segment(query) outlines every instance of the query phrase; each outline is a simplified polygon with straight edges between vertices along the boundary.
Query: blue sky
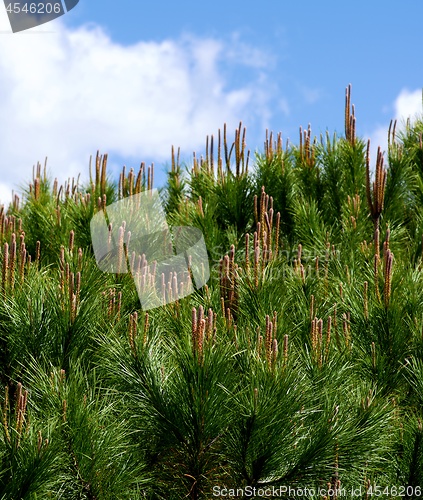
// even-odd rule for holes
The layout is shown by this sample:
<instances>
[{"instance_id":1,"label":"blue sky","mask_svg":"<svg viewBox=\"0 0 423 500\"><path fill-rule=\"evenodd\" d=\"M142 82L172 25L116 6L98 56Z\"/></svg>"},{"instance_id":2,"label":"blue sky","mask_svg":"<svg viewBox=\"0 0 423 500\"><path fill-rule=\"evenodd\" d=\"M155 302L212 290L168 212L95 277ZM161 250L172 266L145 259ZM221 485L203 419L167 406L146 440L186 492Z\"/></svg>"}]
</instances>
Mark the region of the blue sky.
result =
<instances>
[{"instance_id":1,"label":"blue sky","mask_svg":"<svg viewBox=\"0 0 423 500\"><path fill-rule=\"evenodd\" d=\"M49 156L48 167L62 180L79 172L86 178L89 156L98 149L109 154L111 168L116 170L124 164L137 168L141 161L155 163L157 185L164 181L164 166L169 165L171 145L181 146L183 159L189 163L193 151L203 153L206 134L214 134L226 121L231 131L241 119L247 127L247 145L252 151L261 150L267 128L297 144L299 127L311 124L313 135L328 131L343 134L343 110L345 87L352 83L352 100L356 108L358 134L384 146L390 119L420 113L423 76L421 48L423 44L423 2L415 0L398 4L379 1L346 3L337 1L315 2L285 2L281 0L254 2L217 0L212 3L193 1L156 3L124 0L81 0L76 7L60 19L26 32L12 34L2 5L0 11L0 116L3 125L0 140L0 202L7 200L9 191L31 178L33 164Z\"/></svg>"}]
</instances>

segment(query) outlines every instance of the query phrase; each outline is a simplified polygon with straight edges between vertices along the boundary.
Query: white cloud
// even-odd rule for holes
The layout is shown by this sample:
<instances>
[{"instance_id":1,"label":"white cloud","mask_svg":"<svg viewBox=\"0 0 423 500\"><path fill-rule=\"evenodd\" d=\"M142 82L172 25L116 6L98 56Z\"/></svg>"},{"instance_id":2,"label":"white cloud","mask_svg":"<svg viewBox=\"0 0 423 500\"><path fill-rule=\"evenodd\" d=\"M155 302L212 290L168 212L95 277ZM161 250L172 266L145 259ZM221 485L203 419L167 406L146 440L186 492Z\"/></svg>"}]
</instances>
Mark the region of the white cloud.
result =
<instances>
[{"instance_id":1,"label":"white cloud","mask_svg":"<svg viewBox=\"0 0 423 500\"><path fill-rule=\"evenodd\" d=\"M20 34L7 34L8 22L4 9L0 10L0 118L2 125L0 140L0 202L5 200L3 191L31 178L33 164L49 156L49 168L62 180L81 172L86 175L89 156L97 150L127 157L136 157L141 161L151 157L158 163L168 161L172 144L189 153L203 145L206 135L214 132L226 122L230 131L235 128L241 119L244 123L269 120L269 93L265 92L265 73L257 50L235 39L229 43L216 39L186 37L158 42L143 41L130 46L123 46L113 41L99 26L84 26L74 30L67 29L59 19L45 26L47 33L24 32ZM231 87L227 64L233 60L236 53L238 66L248 67L249 79Z\"/></svg>"},{"instance_id":2,"label":"white cloud","mask_svg":"<svg viewBox=\"0 0 423 500\"><path fill-rule=\"evenodd\" d=\"M395 111L395 118L400 121L401 119L406 120L409 116L413 121L417 116L421 115L422 109L422 90L420 89L411 92L407 89L403 89L397 98L394 105Z\"/></svg>"},{"instance_id":3,"label":"white cloud","mask_svg":"<svg viewBox=\"0 0 423 500\"><path fill-rule=\"evenodd\" d=\"M418 89L414 91L410 91L407 89L403 89L395 100L392 107L394 111L393 120L397 120L397 124L396 128L397 132L402 127L409 118L413 121L422 114L422 90ZM384 125L379 126L370 134L371 146L371 152L372 164L374 164L376 160L376 156L378 145L382 151L386 152L388 147L388 138L389 122Z\"/></svg>"},{"instance_id":4,"label":"white cloud","mask_svg":"<svg viewBox=\"0 0 423 500\"><path fill-rule=\"evenodd\" d=\"M370 159L371 171L374 172L377 157L377 153L379 146L383 153L387 153L386 152L388 147L388 139L387 141L388 134L389 124L385 126L380 126L375 129L369 136L370 140ZM387 158L385 154L385 160Z\"/></svg>"}]
</instances>

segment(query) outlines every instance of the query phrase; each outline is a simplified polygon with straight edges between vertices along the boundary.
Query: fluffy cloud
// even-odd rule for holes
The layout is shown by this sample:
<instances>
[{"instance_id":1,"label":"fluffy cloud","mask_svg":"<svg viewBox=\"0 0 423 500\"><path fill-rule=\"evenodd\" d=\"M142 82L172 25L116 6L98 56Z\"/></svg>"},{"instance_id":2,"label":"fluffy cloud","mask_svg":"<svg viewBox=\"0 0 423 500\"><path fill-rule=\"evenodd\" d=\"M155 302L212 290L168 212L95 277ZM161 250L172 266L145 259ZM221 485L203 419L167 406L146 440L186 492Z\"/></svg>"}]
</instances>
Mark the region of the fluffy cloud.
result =
<instances>
[{"instance_id":1,"label":"fluffy cloud","mask_svg":"<svg viewBox=\"0 0 423 500\"><path fill-rule=\"evenodd\" d=\"M422 90L420 89L413 91L407 89L403 89L394 101L393 106L394 113L393 118L397 120L397 130L404 125L404 123L410 118L412 122L417 117L421 116L422 112ZM371 144L371 156L373 159L372 164L375 162L377 149L379 145L382 150L386 152L388 145L388 135L389 123L385 124L385 125L378 127L370 134Z\"/></svg>"},{"instance_id":2,"label":"fluffy cloud","mask_svg":"<svg viewBox=\"0 0 423 500\"><path fill-rule=\"evenodd\" d=\"M409 117L413 120L416 116L420 116L422 111L422 90L420 89L414 91L410 91L406 89L403 89L397 98L395 102L395 118L399 120L403 119L405 120Z\"/></svg>"},{"instance_id":3,"label":"fluffy cloud","mask_svg":"<svg viewBox=\"0 0 423 500\"><path fill-rule=\"evenodd\" d=\"M205 136L216 131L225 121L232 130L241 119L248 124L267 120L270 113L265 85L265 59L254 49L236 39L226 42L218 39L185 37L157 42L142 41L128 47L115 42L98 26L83 26L75 30L69 29L57 20L35 30L12 35L5 33L9 28L4 9L0 9L0 118L2 125L0 140L0 202L5 201L5 192L31 176L33 164L49 156L48 166L61 180L87 170L88 157L98 149L111 155L161 162L169 160L171 144L178 146L189 154L204 144ZM230 86L234 60L240 69L248 69L249 79L238 83L237 87Z\"/></svg>"}]
</instances>

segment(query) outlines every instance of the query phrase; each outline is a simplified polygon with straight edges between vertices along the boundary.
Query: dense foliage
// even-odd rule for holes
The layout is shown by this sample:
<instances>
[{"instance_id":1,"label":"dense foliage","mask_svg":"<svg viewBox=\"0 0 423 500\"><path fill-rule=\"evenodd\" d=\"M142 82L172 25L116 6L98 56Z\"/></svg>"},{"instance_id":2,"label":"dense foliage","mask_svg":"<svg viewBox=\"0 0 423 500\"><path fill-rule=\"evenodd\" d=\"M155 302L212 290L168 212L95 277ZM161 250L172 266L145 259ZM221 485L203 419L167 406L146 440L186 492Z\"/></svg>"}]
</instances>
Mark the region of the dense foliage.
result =
<instances>
[{"instance_id":1,"label":"dense foliage","mask_svg":"<svg viewBox=\"0 0 423 500\"><path fill-rule=\"evenodd\" d=\"M345 114L345 137L329 136L313 139L310 128L300 131L300 144L283 146L281 136L266 135L265 149L251 161L241 124L230 144L225 129L207 142L205 154L186 170L173 153L167 185L161 192L170 224L201 228L209 254L211 276L208 284L187 297L148 311L142 310L131 274L101 273L94 259L90 231L90 218L117 200L152 188L153 168L122 172L118 187L106 175L107 156L97 156L90 184L82 187L73 181L61 187L49 180L39 165L22 201L16 197L7 209L0 209L0 374L1 385L0 499L169 499L252 498L249 488L256 488L256 498L264 498L274 487L281 498L297 498L308 487L307 499L353 497L367 499L380 488L384 498L418 498L423 484L423 120L405 124L403 131L390 127L388 152L372 160L368 143L357 137L347 88Z\"/></svg>"}]
</instances>

